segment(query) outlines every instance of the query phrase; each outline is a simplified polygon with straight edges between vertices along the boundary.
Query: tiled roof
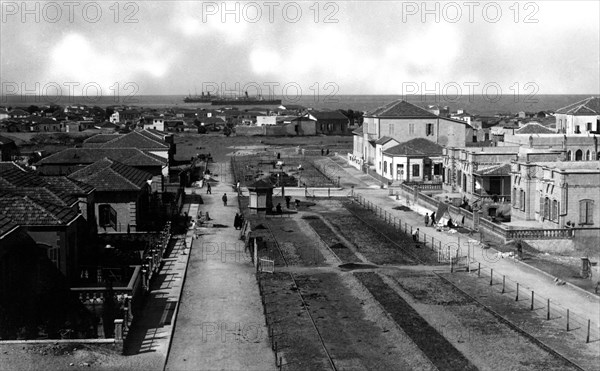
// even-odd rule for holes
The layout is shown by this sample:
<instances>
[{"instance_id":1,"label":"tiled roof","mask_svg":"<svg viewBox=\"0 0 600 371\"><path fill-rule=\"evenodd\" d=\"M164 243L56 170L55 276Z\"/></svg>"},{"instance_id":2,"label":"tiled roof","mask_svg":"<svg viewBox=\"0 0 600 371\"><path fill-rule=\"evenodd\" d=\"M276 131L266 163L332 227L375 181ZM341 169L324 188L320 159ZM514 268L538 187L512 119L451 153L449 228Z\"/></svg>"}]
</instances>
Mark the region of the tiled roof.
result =
<instances>
[{"instance_id":1,"label":"tiled roof","mask_svg":"<svg viewBox=\"0 0 600 371\"><path fill-rule=\"evenodd\" d=\"M80 181L92 186L98 191L107 191L111 192L118 191L139 191L148 181L152 179L152 174L123 164L106 158L68 175L71 178Z\"/></svg>"},{"instance_id":2,"label":"tiled roof","mask_svg":"<svg viewBox=\"0 0 600 371\"><path fill-rule=\"evenodd\" d=\"M56 191L43 187L6 188L5 188L0 186L0 193L22 196L26 196L34 200L48 202L46 203L67 207L71 207L78 203L78 198L63 192Z\"/></svg>"},{"instance_id":3,"label":"tiled roof","mask_svg":"<svg viewBox=\"0 0 600 371\"><path fill-rule=\"evenodd\" d=\"M20 225L28 226L65 225L77 218L80 214L68 207L50 204L43 201L30 199L28 196L23 196L8 194L0 194L0 214L9 218Z\"/></svg>"},{"instance_id":4,"label":"tiled roof","mask_svg":"<svg viewBox=\"0 0 600 371\"><path fill-rule=\"evenodd\" d=\"M600 98L596 97L591 97L561 108L555 111L556 113L573 115L600 115Z\"/></svg>"},{"instance_id":5,"label":"tiled roof","mask_svg":"<svg viewBox=\"0 0 600 371\"><path fill-rule=\"evenodd\" d=\"M409 141L400 144L383 151L384 154L393 155L423 156L437 156L442 154L443 147L435 143L423 138L416 138Z\"/></svg>"},{"instance_id":6,"label":"tiled roof","mask_svg":"<svg viewBox=\"0 0 600 371\"><path fill-rule=\"evenodd\" d=\"M387 136L384 136L375 141L375 144L381 144L381 145L385 144L390 141L394 140L396 140L392 138Z\"/></svg>"},{"instance_id":7,"label":"tiled roof","mask_svg":"<svg viewBox=\"0 0 600 371\"><path fill-rule=\"evenodd\" d=\"M2 237L9 232L18 227L18 224L16 223L11 219L6 216L2 215L0 215L0 238Z\"/></svg>"},{"instance_id":8,"label":"tiled roof","mask_svg":"<svg viewBox=\"0 0 600 371\"><path fill-rule=\"evenodd\" d=\"M43 180L43 178L38 175L34 172L30 171L25 171L21 168L14 164L11 166L3 166L0 170L0 188L5 188L9 187L11 188L34 187L43 187L47 185Z\"/></svg>"},{"instance_id":9,"label":"tiled roof","mask_svg":"<svg viewBox=\"0 0 600 371\"><path fill-rule=\"evenodd\" d=\"M348 118L340 112L338 111L310 111L309 114L316 118L318 120L348 120Z\"/></svg>"},{"instance_id":10,"label":"tiled roof","mask_svg":"<svg viewBox=\"0 0 600 371\"><path fill-rule=\"evenodd\" d=\"M378 108L371 112L367 113L366 117L378 117L401 118L439 118L436 115L424 109L413 104L407 102L403 100L399 100L390 103L382 107Z\"/></svg>"},{"instance_id":11,"label":"tiled roof","mask_svg":"<svg viewBox=\"0 0 600 371\"><path fill-rule=\"evenodd\" d=\"M82 145L86 146L86 144L98 144L105 143L113 139L117 138L121 136L121 134L98 134L84 140Z\"/></svg>"},{"instance_id":12,"label":"tiled roof","mask_svg":"<svg viewBox=\"0 0 600 371\"><path fill-rule=\"evenodd\" d=\"M91 164L104 158L109 158L130 166L166 166L169 160L156 156L152 156L137 148L69 148L45 158L36 163L41 165L52 164L83 164L81 165Z\"/></svg>"},{"instance_id":13,"label":"tiled roof","mask_svg":"<svg viewBox=\"0 0 600 371\"><path fill-rule=\"evenodd\" d=\"M250 188L255 189L257 188L262 189L268 188L270 189L275 187L267 180L265 179L260 179L246 186L250 189Z\"/></svg>"},{"instance_id":14,"label":"tiled roof","mask_svg":"<svg viewBox=\"0 0 600 371\"><path fill-rule=\"evenodd\" d=\"M158 130L152 129L143 129L136 132L148 138L154 140L158 140L159 142L163 142L167 139L165 138L172 136L172 134L166 133Z\"/></svg>"},{"instance_id":15,"label":"tiled roof","mask_svg":"<svg viewBox=\"0 0 600 371\"><path fill-rule=\"evenodd\" d=\"M4 145L12 143L14 143L14 140L11 139L3 136L0 136L0 145Z\"/></svg>"},{"instance_id":16,"label":"tiled roof","mask_svg":"<svg viewBox=\"0 0 600 371\"><path fill-rule=\"evenodd\" d=\"M6 167L0 170L0 190L9 193L19 195L26 195L33 199L41 200L59 205L67 206L71 206L77 203L77 198L73 193L55 186L49 182L47 178L38 175L34 172L30 171L26 171L15 165L11 168Z\"/></svg>"},{"instance_id":17,"label":"tiled roof","mask_svg":"<svg viewBox=\"0 0 600 371\"><path fill-rule=\"evenodd\" d=\"M102 148L126 148L149 149L167 149L170 147L168 145L162 142L157 139L152 139L145 135L144 135L137 131L134 131L127 134L122 135L107 142L102 145Z\"/></svg>"},{"instance_id":18,"label":"tiled roof","mask_svg":"<svg viewBox=\"0 0 600 371\"><path fill-rule=\"evenodd\" d=\"M515 134L552 134L556 133L556 132L540 124L536 123L528 123L515 132Z\"/></svg>"},{"instance_id":19,"label":"tiled roof","mask_svg":"<svg viewBox=\"0 0 600 371\"><path fill-rule=\"evenodd\" d=\"M51 185L53 189L60 190L66 193L73 195L84 195L89 193L93 191L94 187L82 182L69 178L65 176L44 176L43 178L47 183Z\"/></svg>"},{"instance_id":20,"label":"tiled roof","mask_svg":"<svg viewBox=\"0 0 600 371\"><path fill-rule=\"evenodd\" d=\"M23 171L28 171L14 162L12 161L0 161L0 172L5 171L11 169L15 169Z\"/></svg>"}]
</instances>

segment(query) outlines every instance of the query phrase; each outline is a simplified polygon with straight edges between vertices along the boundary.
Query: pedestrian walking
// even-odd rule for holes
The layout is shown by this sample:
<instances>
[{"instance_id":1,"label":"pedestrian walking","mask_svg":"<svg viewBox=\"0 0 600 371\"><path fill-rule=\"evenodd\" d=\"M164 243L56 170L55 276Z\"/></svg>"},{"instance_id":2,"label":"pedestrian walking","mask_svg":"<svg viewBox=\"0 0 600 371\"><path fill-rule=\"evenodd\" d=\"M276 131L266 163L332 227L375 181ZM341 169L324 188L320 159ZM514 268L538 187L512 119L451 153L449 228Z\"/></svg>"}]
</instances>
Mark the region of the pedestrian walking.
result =
<instances>
[{"instance_id":1,"label":"pedestrian walking","mask_svg":"<svg viewBox=\"0 0 600 371\"><path fill-rule=\"evenodd\" d=\"M237 230L241 228L241 224L240 215L237 213L236 212L234 219L234 228Z\"/></svg>"},{"instance_id":2,"label":"pedestrian walking","mask_svg":"<svg viewBox=\"0 0 600 371\"><path fill-rule=\"evenodd\" d=\"M205 193L209 194L212 194L211 190L211 186L209 182L205 183L207 184L207 192Z\"/></svg>"},{"instance_id":3,"label":"pedestrian walking","mask_svg":"<svg viewBox=\"0 0 600 371\"><path fill-rule=\"evenodd\" d=\"M419 228L417 228L413 233L412 235L413 239L413 241L418 242L419 240Z\"/></svg>"},{"instance_id":4,"label":"pedestrian walking","mask_svg":"<svg viewBox=\"0 0 600 371\"><path fill-rule=\"evenodd\" d=\"M432 212L431 217L431 226L435 226L436 220L436 213L434 212Z\"/></svg>"},{"instance_id":5,"label":"pedestrian walking","mask_svg":"<svg viewBox=\"0 0 600 371\"><path fill-rule=\"evenodd\" d=\"M222 200L224 204L224 206L227 206L227 199L228 199L226 194L225 194L222 196Z\"/></svg>"},{"instance_id":6,"label":"pedestrian walking","mask_svg":"<svg viewBox=\"0 0 600 371\"><path fill-rule=\"evenodd\" d=\"M427 226L429 225L429 215L427 212L426 215L424 217L424 225Z\"/></svg>"},{"instance_id":7,"label":"pedestrian walking","mask_svg":"<svg viewBox=\"0 0 600 371\"><path fill-rule=\"evenodd\" d=\"M286 208L289 209L290 209L291 196L285 196Z\"/></svg>"}]
</instances>

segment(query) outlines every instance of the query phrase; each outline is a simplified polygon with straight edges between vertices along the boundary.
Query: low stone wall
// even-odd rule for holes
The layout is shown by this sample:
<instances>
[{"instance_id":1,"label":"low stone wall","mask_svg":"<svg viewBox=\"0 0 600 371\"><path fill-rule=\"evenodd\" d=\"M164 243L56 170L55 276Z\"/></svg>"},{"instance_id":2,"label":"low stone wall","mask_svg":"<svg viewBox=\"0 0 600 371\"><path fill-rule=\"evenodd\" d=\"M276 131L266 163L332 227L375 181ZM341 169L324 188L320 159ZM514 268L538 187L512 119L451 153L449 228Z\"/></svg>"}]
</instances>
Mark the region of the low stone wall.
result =
<instances>
[{"instance_id":1,"label":"low stone wall","mask_svg":"<svg viewBox=\"0 0 600 371\"><path fill-rule=\"evenodd\" d=\"M262 136L266 135L266 126L236 126L235 131L236 135L241 136Z\"/></svg>"}]
</instances>

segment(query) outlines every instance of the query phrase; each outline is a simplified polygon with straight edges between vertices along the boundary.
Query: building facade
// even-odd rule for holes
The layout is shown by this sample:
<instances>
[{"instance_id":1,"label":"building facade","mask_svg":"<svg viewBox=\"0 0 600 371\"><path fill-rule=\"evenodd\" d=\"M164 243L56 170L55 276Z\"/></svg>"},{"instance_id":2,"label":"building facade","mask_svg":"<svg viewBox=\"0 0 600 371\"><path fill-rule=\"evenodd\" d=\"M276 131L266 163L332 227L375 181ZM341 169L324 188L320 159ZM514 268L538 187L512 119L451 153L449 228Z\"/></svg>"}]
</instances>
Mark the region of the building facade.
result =
<instances>
[{"instance_id":1,"label":"building facade","mask_svg":"<svg viewBox=\"0 0 600 371\"><path fill-rule=\"evenodd\" d=\"M600 226L600 162L596 161L574 163L570 162L532 162L514 161L511 166L512 194L512 214L515 221L522 220L534 220L542 223L545 228L579 227L583 228Z\"/></svg>"}]
</instances>

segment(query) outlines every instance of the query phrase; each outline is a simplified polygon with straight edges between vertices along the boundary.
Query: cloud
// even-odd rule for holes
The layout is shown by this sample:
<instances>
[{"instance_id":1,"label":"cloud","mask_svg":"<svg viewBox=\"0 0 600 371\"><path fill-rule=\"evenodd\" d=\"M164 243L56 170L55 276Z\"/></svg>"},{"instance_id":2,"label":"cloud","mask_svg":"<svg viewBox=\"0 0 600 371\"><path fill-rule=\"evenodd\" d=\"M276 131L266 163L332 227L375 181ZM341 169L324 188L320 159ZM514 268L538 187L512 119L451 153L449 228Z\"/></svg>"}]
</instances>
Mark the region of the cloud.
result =
<instances>
[{"instance_id":1,"label":"cloud","mask_svg":"<svg viewBox=\"0 0 600 371\"><path fill-rule=\"evenodd\" d=\"M123 37L118 37L113 40L91 40L77 33L68 33L51 50L49 63L45 75L46 80L60 84L67 82L80 82L79 90L86 83L98 84L102 89L103 94L108 95L114 94L117 87L129 82L137 84L141 87L143 79L154 78L162 78L167 74L176 56L174 53L167 53L165 44L158 40L145 44Z\"/></svg>"}]
</instances>

